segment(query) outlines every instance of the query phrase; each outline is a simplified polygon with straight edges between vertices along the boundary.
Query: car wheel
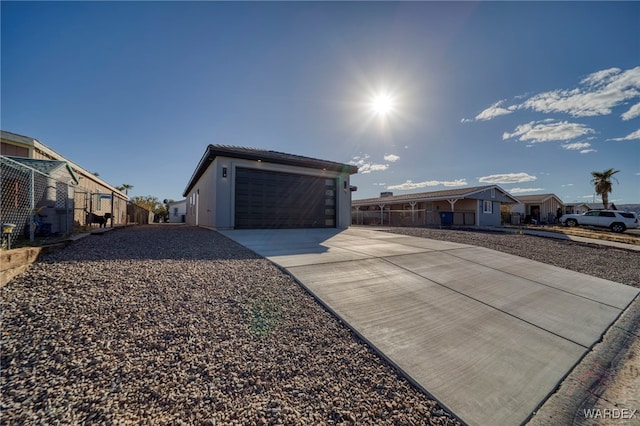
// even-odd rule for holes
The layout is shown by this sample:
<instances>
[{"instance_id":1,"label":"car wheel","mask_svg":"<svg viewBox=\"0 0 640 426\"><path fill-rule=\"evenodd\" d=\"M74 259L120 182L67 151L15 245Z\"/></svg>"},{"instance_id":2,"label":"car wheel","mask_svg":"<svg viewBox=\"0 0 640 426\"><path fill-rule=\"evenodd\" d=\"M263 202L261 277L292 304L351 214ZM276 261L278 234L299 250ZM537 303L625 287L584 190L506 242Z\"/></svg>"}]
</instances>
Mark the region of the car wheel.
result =
<instances>
[{"instance_id":1,"label":"car wheel","mask_svg":"<svg viewBox=\"0 0 640 426\"><path fill-rule=\"evenodd\" d=\"M624 232L626 229L625 225L621 223L613 223L610 227L610 228L613 232L620 233Z\"/></svg>"},{"instance_id":2,"label":"car wheel","mask_svg":"<svg viewBox=\"0 0 640 426\"><path fill-rule=\"evenodd\" d=\"M565 222L566 226L573 227L578 225L577 221L574 219L569 219Z\"/></svg>"}]
</instances>

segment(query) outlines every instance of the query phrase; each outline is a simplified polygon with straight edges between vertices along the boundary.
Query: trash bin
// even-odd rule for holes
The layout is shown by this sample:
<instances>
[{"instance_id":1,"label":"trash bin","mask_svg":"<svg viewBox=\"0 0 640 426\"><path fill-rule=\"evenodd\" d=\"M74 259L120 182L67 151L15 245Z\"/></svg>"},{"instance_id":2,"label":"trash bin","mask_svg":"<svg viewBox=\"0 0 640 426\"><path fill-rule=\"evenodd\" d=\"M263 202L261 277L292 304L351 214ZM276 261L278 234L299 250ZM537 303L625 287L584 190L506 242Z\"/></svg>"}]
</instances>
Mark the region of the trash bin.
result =
<instances>
[{"instance_id":1,"label":"trash bin","mask_svg":"<svg viewBox=\"0 0 640 426\"><path fill-rule=\"evenodd\" d=\"M444 226L449 226L453 225L453 212L440 212L441 225Z\"/></svg>"}]
</instances>

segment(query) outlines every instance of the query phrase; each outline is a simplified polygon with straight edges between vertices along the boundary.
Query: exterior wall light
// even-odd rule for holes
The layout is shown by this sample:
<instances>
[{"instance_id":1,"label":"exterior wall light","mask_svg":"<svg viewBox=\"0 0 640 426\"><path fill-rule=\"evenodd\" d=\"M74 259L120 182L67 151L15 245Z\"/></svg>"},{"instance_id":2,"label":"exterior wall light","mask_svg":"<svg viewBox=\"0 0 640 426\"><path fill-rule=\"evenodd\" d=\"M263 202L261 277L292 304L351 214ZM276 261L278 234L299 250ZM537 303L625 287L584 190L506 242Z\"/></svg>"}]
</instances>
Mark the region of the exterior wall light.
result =
<instances>
[{"instance_id":1,"label":"exterior wall light","mask_svg":"<svg viewBox=\"0 0 640 426\"><path fill-rule=\"evenodd\" d=\"M227 167L223 167L222 170L222 177L225 178L227 177Z\"/></svg>"}]
</instances>

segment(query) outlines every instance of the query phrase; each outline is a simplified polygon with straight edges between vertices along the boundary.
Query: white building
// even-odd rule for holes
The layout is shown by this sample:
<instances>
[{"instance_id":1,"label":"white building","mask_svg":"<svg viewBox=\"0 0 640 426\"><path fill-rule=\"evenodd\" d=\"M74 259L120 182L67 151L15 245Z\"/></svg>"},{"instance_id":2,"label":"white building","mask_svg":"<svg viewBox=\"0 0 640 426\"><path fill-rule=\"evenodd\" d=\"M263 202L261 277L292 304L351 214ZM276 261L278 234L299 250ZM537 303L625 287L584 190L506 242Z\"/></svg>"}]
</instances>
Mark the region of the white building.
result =
<instances>
[{"instance_id":1,"label":"white building","mask_svg":"<svg viewBox=\"0 0 640 426\"><path fill-rule=\"evenodd\" d=\"M179 223L186 222L186 212L187 200L186 199L178 201L175 201L167 203L169 216L169 222L174 223Z\"/></svg>"},{"instance_id":2,"label":"white building","mask_svg":"<svg viewBox=\"0 0 640 426\"><path fill-rule=\"evenodd\" d=\"M283 228L347 228L350 224L351 196L350 175L357 173L357 167L350 165L261 149L218 145L209 145L182 194L186 197L186 224L222 229Z\"/></svg>"}]
</instances>

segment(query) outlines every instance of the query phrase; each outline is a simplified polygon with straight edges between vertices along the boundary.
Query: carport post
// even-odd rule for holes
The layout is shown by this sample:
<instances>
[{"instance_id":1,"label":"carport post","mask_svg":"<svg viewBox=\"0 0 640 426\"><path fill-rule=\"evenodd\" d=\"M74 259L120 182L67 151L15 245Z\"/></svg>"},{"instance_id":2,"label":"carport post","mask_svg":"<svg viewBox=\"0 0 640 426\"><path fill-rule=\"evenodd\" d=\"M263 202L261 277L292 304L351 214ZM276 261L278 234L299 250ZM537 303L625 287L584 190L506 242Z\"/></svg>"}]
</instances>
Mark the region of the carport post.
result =
<instances>
[{"instance_id":1,"label":"carport post","mask_svg":"<svg viewBox=\"0 0 640 426\"><path fill-rule=\"evenodd\" d=\"M415 207L417 203L418 202L410 202L409 205L410 203L412 214L412 225L415 225Z\"/></svg>"},{"instance_id":2,"label":"carport post","mask_svg":"<svg viewBox=\"0 0 640 426\"><path fill-rule=\"evenodd\" d=\"M384 210L385 204L379 204L378 206L380 207L381 211L381 225L384 225Z\"/></svg>"}]
</instances>

